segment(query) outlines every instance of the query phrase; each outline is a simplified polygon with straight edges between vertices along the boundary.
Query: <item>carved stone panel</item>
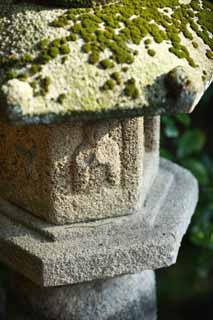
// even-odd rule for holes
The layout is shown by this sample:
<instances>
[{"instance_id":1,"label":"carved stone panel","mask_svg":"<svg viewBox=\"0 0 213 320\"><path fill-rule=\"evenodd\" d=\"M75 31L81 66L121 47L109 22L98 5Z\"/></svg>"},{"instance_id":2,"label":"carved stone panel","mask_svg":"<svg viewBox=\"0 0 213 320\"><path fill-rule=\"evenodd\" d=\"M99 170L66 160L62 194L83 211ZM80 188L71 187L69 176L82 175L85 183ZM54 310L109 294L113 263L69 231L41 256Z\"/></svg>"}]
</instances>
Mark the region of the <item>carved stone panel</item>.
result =
<instances>
[{"instance_id":1,"label":"carved stone panel","mask_svg":"<svg viewBox=\"0 0 213 320\"><path fill-rule=\"evenodd\" d=\"M113 120L84 123L61 124L49 126L42 125L26 126L17 128L4 124L0 124L0 196L28 210L32 213L54 224L63 224L94 220L124 215L134 212L140 204L139 194L143 180L143 117L124 120Z\"/></svg>"}]
</instances>

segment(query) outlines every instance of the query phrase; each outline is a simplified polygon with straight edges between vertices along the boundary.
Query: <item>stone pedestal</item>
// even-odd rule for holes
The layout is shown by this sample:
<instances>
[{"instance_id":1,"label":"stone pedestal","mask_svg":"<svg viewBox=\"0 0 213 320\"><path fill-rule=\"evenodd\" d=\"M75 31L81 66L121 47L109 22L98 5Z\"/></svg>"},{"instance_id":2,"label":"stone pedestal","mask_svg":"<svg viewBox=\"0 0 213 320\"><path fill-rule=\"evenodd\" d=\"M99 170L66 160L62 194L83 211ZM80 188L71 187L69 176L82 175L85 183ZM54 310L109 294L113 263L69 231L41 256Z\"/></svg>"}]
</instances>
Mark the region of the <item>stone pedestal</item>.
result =
<instances>
[{"instance_id":1,"label":"stone pedestal","mask_svg":"<svg viewBox=\"0 0 213 320\"><path fill-rule=\"evenodd\" d=\"M144 270L153 270L173 264L176 260L182 238L186 231L197 202L198 190L196 181L189 172L166 160L161 160L160 169L143 207L132 215L88 223L65 226L54 226L44 222L5 201L0 200L0 259L25 277L15 274L11 282L11 291L16 302L19 302L21 312L26 308L26 315L20 314L15 310L16 318L12 314L10 320L34 320L35 316L50 320L118 320L154 320L156 315L155 298L155 288L153 272ZM9 305L13 304L13 300L9 299Z\"/></svg>"},{"instance_id":2,"label":"stone pedestal","mask_svg":"<svg viewBox=\"0 0 213 320\"><path fill-rule=\"evenodd\" d=\"M127 275L111 279L94 281L86 283L69 286L52 288L43 288L36 286L28 280L20 276L16 275L12 277L12 284L15 289L8 305L8 312L9 320L32 320L36 319L61 320L156 320L156 302L155 277L153 271L145 271L140 273L132 275ZM17 305L19 302L19 309L11 306Z\"/></svg>"}]
</instances>

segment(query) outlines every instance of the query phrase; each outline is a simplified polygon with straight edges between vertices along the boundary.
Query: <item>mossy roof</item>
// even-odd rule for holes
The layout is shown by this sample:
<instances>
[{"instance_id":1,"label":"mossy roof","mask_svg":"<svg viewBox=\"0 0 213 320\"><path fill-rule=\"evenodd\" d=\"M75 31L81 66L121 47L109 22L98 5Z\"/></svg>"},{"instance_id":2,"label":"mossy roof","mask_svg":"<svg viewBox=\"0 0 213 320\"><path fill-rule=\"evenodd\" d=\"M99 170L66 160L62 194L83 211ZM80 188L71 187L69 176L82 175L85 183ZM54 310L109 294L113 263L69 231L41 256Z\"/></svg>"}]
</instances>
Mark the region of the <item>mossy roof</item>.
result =
<instances>
[{"instance_id":1,"label":"mossy roof","mask_svg":"<svg viewBox=\"0 0 213 320\"><path fill-rule=\"evenodd\" d=\"M7 119L17 124L28 123L50 123L78 119L100 119L108 117L127 117L179 112L188 112L192 110L212 80L213 66L212 54L213 44L212 34L213 6L211 1L179 0L123 0L104 6L97 6L93 8L53 8L31 4L5 4L0 0L0 111L1 119Z\"/></svg>"}]
</instances>

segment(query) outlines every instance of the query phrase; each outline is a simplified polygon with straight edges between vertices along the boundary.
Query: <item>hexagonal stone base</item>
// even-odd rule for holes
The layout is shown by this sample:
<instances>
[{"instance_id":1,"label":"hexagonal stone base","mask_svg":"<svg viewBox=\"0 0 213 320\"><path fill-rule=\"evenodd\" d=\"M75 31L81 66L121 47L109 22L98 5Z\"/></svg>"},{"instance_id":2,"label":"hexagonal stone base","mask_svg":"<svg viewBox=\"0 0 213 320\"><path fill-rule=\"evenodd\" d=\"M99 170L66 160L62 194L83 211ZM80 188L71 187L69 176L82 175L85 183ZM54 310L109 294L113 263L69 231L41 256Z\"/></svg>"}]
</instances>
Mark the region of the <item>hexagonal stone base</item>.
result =
<instances>
[{"instance_id":1,"label":"hexagonal stone base","mask_svg":"<svg viewBox=\"0 0 213 320\"><path fill-rule=\"evenodd\" d=\"M186 170L166 160L161 160L160 170L147 198L142 215L140 210L135 214L124 217L108 219L89 223L74 224L66 226L53 226L38 219L26 212L2 200L0 202L0 260L37 284L45 287L74 284L99 279L104 279L128 273L134 273L145 270L152 270L173 264L176 260L182 238L186 231L197 202L198 194L198 187L195 178Z\"/></svg>"}]
</instances>

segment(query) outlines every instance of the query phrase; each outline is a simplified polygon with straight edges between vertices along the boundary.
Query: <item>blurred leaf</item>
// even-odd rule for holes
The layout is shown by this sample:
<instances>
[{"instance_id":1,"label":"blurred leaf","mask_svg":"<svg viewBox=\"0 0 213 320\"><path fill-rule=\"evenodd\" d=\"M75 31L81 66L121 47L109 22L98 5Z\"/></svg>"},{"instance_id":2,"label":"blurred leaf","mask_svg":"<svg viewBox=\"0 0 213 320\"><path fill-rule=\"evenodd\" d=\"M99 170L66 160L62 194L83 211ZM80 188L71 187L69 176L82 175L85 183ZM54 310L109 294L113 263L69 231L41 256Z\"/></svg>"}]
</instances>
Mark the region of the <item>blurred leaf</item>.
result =
<instances>
[{"instance_id":1,"label":"blurred leaf","mask_svg":"<svg viewBox=\"0 0 213 320\"><path fill-rule=\"evenodd\" d=\"M172 118L168 116L164 116L162 119L162 122L164 129L163 131L166 137L171 138L177 138L179 136L179 132L177 126L175 122Z\"/></svg>"},{"instance_id":2,"label":"blurred leaf","mask_svg":"<svg viewBox=\"0 0 213 320\"><path fill-rule=\"evenodd\" d=\"M161 148L160 152L160 156L169 160L174 160L174 157L167 149Z\"/></svg>"},{"instance_id":3,"label":"blurred leaf","mask_svg":"<svg viewBox=\"0 0 213 320\"><path fill-rule=\"evenodd\" d=\"M186 156L188 156L194 153L194 152L198 152L202 150L204 146L206 141L206 137L204 133L201 130L197 129L193 129L193 130L186 131L181 137L178 142L177 156L180 158L182 158Z\"/></svg>"},{"instance_id":4,"label":"blurred leaf","mask_svg":"<svg viewBox=\"0 0 213 320\"><path fill-rule=\"evenodd\" d=\"M208 174L208 170L207 170L206 166L202 165L204 164L198 160L191 158L187 159L185 159L181 161L181 164L186 168L192 172L197 179L201 185L205 185L208 184L209 180Z\"/></svg>"},{"instance_id":5,"label":"blurred leaf","mask_svg":"<svg viewBox=\"0 0 213 320\"><path fill-rule=\"evenodd\" d=\"M177 138L179 136L179 132L174 122L172 122L165 127L165 131L164 131L166 136L169 138Z\"/></svg>"},{"instance_id":6,"label":"blurred leaf","mask_svg":"<svg viewBox=\"0 0 213 320\"><path fill-rule=\"evenodd\" d=\"M196 244L207 248L213 248L213 224L205 224L203 225L196 225L192 228L191 233L191 241Z\"/></svg>"},{"instance_id":7,"label":"blurred leaf","mask_svg":"<svg viewBox=\"0 0 213 320\"><path fill-rule=\"evenodd\" d=\"M175 117L177 121L178 122L184 126L184 127L188 128L191 124L191 119L190 115L186 114L177 114Z\"/></svg>"}]
</instances>

